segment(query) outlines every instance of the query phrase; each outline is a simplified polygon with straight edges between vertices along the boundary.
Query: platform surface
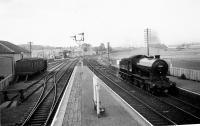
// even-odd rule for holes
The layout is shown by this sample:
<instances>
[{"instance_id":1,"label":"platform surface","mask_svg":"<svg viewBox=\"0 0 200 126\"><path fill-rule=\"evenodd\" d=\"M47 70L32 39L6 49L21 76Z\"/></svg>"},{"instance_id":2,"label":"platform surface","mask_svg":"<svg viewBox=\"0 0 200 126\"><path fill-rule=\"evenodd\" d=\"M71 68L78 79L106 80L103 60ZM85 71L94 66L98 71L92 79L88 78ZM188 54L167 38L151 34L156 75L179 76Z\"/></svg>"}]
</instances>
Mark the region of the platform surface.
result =
<instances>
[{"instance_id":1,"label":"platform surface","mask_svg":"<svg viewBox=\"0 0 200 126\"><path fill-rule=\"evenodd\" d=\"M93 74L89 69L89 68L85 66L81 67L82 66L77 66L77 67L74 79L69 98L65 112L64 117L62 124L62 126L70 125L71 126L139 126L139 124L134 118L134 117L129 114L124 107L119 104L105 88L101 86L100 91L100 95L101 105L105 108L106 112L105 113L102 117L98 118L95 109L94 111L93 96L93 86L92 81Z\"/></svg>"}]
</instances>

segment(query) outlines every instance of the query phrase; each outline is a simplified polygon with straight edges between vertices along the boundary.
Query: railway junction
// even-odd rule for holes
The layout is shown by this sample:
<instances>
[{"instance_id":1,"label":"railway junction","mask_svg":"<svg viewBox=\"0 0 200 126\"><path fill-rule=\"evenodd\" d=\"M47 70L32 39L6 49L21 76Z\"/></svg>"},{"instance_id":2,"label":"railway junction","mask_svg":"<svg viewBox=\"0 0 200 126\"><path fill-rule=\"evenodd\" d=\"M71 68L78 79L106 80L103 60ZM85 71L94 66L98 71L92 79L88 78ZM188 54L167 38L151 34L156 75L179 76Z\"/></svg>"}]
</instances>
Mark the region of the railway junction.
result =
<instances>
[{"instance_id":1,"label":"railway junction","mask_svg":"<svg viewBox=\"0 0 200 126\"><path fill-rule=\"evenodd\" d=\"M172 125L195 124L200 124L200 111L198 99L200 99L199 93L200 89L197 89L197 83L194 82L189 89L188 81L184 81L171 77L170 79L176 82L180 90L178 96L157 96L147 92L138 87L133 86L130 82L122 80L118 75L118 69L114 67L104 65L93 59L71 59L52 65L53 66L48 65L48 73L44 73L42 77L38 77L37 81L32 81L9 87L9 91L20 89L12 93L8 94L8 98L16 102L11 102L11 101L1 105L2 113L1 123L6 126L9 125L42 125L61 126L61 125L92 126L97 125L102 126L106 125L113 126L128 126L132 125L136 126L145 125ZM23 89L23 95L19 95L18 91ZM9 121L8 116L13 112L14 115L11 116ZM94 83L98 84L98 88L94 88ZM23 100L18 96L24 96ZM33 105L28 105L29 101ZM20 98L20 102L16 103ZM24 109L24 111L20 110Z\"/></svg>"},{"instance_id":2,"label":"railway junction","mask_svg":"<svg viewBox=\"0 0 200 126\"><path fill-rule=\"evenodd\" d=\"M164 126L179 125L183 126L187 125L200 126L200 35L199 37L200 25L199 9L200 1L194 0L178 0L174 1L164 0L161 1L157 0L152 1L146 0L139 1L133 0L108 0L83 0L61 0L57 1L53 0L40 1L30 0L0 0L0 15L1 19L0 24L1 31L0 36L0 126Z\"/></svg>"}]
</instances>

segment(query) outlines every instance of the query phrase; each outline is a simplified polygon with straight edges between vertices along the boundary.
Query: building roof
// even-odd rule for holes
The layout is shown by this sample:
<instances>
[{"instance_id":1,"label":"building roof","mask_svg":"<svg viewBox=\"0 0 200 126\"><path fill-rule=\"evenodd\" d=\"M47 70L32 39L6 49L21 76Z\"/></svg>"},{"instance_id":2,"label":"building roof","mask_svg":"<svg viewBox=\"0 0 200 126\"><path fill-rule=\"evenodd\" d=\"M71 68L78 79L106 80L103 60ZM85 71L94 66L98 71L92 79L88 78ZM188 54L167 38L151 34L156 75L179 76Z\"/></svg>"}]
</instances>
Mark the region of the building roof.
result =
<instances>
[{"instance_id":1,"label":"building roof","mask_svg":"<svg viewBox=\"0 0 200 126\"><path fill-rule=\"evenodd\" d=\"M25 53L29 53L29 51L23 48L11 43L7 41L4 41L0 40L0 54L21 54L22 52Z\"/></svg>"}]
</instances>

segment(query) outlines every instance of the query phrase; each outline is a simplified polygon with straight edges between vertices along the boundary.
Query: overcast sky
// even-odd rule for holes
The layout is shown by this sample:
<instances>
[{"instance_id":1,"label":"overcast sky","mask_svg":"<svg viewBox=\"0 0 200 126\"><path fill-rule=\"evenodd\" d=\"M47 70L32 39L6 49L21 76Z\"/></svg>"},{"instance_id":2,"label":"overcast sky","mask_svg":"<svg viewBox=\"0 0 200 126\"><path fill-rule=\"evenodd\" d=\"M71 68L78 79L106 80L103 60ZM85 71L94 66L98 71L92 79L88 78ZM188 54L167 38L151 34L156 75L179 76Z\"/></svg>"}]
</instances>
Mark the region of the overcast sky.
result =
<instances>
[{"instance_id":1,"label":"overcast sky","mask_svg":"<svg viewBox=\"0 0 200 126\"><path fill-rule=\"evenodd\" d=\"M148 27L156 34L161 42L167 45L177 44L185 42L200 42L200 0L0 0L0 40L6 40L14 43L15 44L24 44L31 41L35 44L59 46L70 46L75 45L70 36L81 32L85 32L85 42L95 45L102 43L110 42L111 46L139 46L144 45L144 29Z\"/></svg>"}]
</instances>

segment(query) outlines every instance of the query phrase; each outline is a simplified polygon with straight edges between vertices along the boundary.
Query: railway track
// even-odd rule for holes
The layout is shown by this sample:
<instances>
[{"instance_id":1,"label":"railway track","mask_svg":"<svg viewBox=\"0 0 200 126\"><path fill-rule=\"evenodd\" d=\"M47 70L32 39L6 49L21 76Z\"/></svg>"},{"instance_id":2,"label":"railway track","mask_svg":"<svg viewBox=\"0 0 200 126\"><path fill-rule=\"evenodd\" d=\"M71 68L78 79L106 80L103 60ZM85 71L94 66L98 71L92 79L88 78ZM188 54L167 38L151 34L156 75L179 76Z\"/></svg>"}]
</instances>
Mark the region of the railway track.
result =
<instances>
[{"instance_id":1,"label":"railway track","mask_svg":"<svg viewBox=\"0 0 200 126\"><path fill-rule=\"evenodd\" d=\"M184 108L184 107L189 110L192 111L196 112L194 113L199 113L200 108L199 105L200 107L200 102L196 101L199 100L199 96L195 95L196 94L192 95L191 94L190 92L186 92L181 90L179 90L179 94L177 95L173 95L167 94L168 97L159 97L157 98L161 98L165 101L169 101L167 102L169 103L173 102L171 103L177 104L177 106L181 106L178 108ZM123 81L125 80L121 79L118 74L119 70L119 69L113 66L109 66L109 67L101 65L101 67L106 67L106 69L108 73L113 75L114 76L115 76ZM127 84L132 85L134 84L130 82L126 82L128 83ZM196 110L192 110L193 107Z\"/></svg>"},{"instance_id":2,"label":"railway track","mask_svg":"<svg viewBox=\"0 0 200 126\"><path fill-rule=\"evenodd\" d=\"M167 95L167 97L160 97L158 98L165 102L169 103L175 106L180 109L193 116L195 116L195 117L200 119L200 109L199 107L185 101L183 101L183 100L176 97L175 96Z\"/></svg>"},{"instance_id":3,"label":"railway track","mask_svg":"<svg viewBox=\"0 0 200 126\"><path fill-rule=\"evenodd\" d=\"M48 80L52 79L52 78L55 74L57 70L58 72L58 70L63 68L64 67L66 62L64 63L54 65L54 67L49 68L48 71L50 71L50 72L46 74L37 81L32 84L26 89L25 100L28 98L40 88L42 87L45 81L50 81Z\"/></svg>"},{"instance_id":4,"label":"railway track","mask_svg":"<svg viewBox=\"0 0 200 126\"><path fill-rule=\"evenodd\" d=\"M194 106L200 107L200 101L199 103L200 99L200 95L197 95L187 91L180 89L179 90L179 95L175 96L172 96L173 98L178 99L181 101L185 101L184 102L192 104Z\"/></svg>"},{"instance_id":5,"label":"railway track","mask_svg":"<svg viewBox=\"0 0 200 126\"><path fill-rule=\"evenodd\" d=\"M56 66L60 64L61 63L63 62L61 61L56 61L54 62L49 64L48 62L48 69L51 69Z\"/></svg>"},{"instance_id":6,"label":"railway track","mask_svg":"<svg viewBox=\"0 0 200 126\"><path fill-rule=\"evenodd\" d=\"M184 104L178 100L173 99L169 97L158 97L144 91L139 88L135 88L131 85L126 83L124 83L124 81L120 79L116 76L116 72L111 72L108 67L107 67L97 64L97 62L91 61L89 62L91 63L87 62L87 64L91 70L92 69L95 73L100 78L110 87L117 93L134 108L146 118L150 122L154 125L164 125L185 124L196 124L200 123L199 112L200 112L198 107L195 107L188 104ZM139 104L132 106L132 102L137 103ZM138 108L139 105L142 109Z\"/></svg>"},{"instance_id":7,"label":"railway track","mask_svg":"<svg viewBox=\"0 0 200 126\"><path fill-rule=\"evenodd\" d=\"M159 99L161 101L167 103L165 104L170 104L172 106L176 107L176 108L181 110L198 119L200 119L200 109L199 104L194 102L194 101L191 103L190 104L191 99L190 98L186 98L185 94L183 97L182 94L177 95L173 96L174 95L167 94L167 97L157 97L158 100ZM113 67L112 65L111 68L107 68L109 69L108 73L109 71L109 74L113 74L114 76L118 77L116 73L118 71L120 71L118 69ZM156 97L157 96L152 95L152 97ZM192 99L193 101L194 99L194 98ZM111 71L113 72L110 72Z\"/></svg>"},{"instance_id":8,"label":"railway track","mask_svg":"<svg viewBox=\"0 0 200 126\"><path fill-rule=\"evenodd\" d=\"M60 102L65 90L67 86L73 71L76 64L77 64L78 60L76 60L76 61L72 63L61 77L60 77L58 82L57 83L57 93L55 103L53 107L52 108L51 112L48 117L47 122L46 124L49 125L52 121L54 117L55 114Z\"/></svg>"},{"instance_id":9,"label":"railway track","mask_svg":"<svg viewBox=\"0 0 200 126\"><path fill-rule=\"evenodd\" d=\"M33 94L42 87L45 80L49 80L55 71L61 67L63 67L63 63L57 63L55 64L46 70L48 71L50 71L45 73L41 76L43 77L41 77L35 81L32 82L26 89L22 89L23 93L22 92L23 96L22 101L20 102L24 102L26 100ZM11 98L8 98L12 101L14 101L18 96L18 94L11 96Z\"/></svg>"},{"instance_id":10,"label":"railway track","mask_svg":"<svg viewBox=\"0 0 200 126\"><path fill-rule=\"evenodd\" d=\"M197 100L197 102L195 102L195 99L199 99L197 97L193 97L189 96L191 95L190 93L188 94L189 93L178 91L181 92L177 95L173 95L175 96L168 94L167 93L167 97L156 97L159 99L163 101L164 102L170 103L176 107L182 109L182 110L187 112L187 113L197 117L198 118L200 118L200 104ZM107 71L107 73L112 74L114 76L115 76L123 81L125 81L119 77L118 74L119 69L115 67L111 66L110 67L106 67ZM127 84L132 85L134 85L130 83L132 82L127 82ZM101 66L105 68L105 66L102 66L101 64ZM153 97L155 97L154 95Z\"/></svg>"},{"instance_id":11,"label":"railway track","mask_svg":"<svg viewBox=\"0 0 200 126\"><path fill-rule=\"evenodd\" d=\"M50 122L49 120L53 114L53 112L56 108L56 104L58 104L60 98L62 93L66 86L69 78L70 78L71 74L73 71L75 64L76 66L77 60L75 60L70 63L69 63L56 72L54 72L54 74L45 81L43 89L41 94L35 105L32 109L32 110L23 122L19 123L23 126L30 125L46 125Z\"/></svg>"}]
</instances>

